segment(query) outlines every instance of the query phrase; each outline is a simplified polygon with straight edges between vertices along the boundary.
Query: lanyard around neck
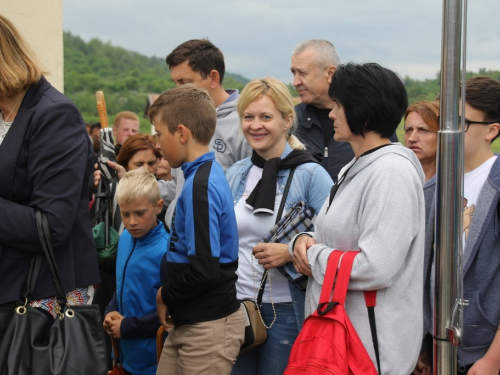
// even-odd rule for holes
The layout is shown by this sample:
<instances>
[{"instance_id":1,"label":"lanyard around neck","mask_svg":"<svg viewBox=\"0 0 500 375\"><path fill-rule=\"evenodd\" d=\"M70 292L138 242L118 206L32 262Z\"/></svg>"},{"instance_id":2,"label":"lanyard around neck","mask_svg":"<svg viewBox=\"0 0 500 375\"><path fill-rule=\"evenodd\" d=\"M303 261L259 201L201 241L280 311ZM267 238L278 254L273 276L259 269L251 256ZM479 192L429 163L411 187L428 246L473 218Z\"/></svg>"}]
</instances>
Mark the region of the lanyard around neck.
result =
<instances>
[{"instance_id":1,"label":"lanyard around neck","mask_svg":"<svg viewBox=\"0 0 500 375\"><path fill-rule=\"evenodd\" d=\"M388 146L393 145L392 143L390 144L386 144L379 146L378 146L367 151L360 155L354 162L345 172L336 182L332 187L329 198L329 203L327 207L326 212L327 212L330 207L333 200L340 186L344 181L347 175L350 170L356 163L361 157L365 156L374 152L384 147Z\"/></svg>"}]
</instances>

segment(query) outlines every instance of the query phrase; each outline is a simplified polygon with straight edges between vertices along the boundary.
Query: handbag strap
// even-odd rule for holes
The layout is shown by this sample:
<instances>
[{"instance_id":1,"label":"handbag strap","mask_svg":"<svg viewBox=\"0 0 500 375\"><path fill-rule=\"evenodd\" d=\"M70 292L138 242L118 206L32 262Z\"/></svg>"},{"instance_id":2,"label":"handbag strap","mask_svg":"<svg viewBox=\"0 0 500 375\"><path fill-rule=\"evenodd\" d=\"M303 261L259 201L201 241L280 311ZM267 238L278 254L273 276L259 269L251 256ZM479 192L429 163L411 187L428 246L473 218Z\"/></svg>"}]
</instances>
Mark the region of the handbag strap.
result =
<instances>
[{"instance_id":1,"label":"handbag strap","mask_svg":"<svg viewBox=\"0 0 500 375\"><path fill-rule=\"evenodd\" d=\"M364 291L365 302L367 307L369 320L372 339L373 344L376 357L377 366L379 375L381 374L380 367L380 361L378 341L377 331L376 328L375 313L376 297L377 293L376 289L371 291Z\"/></svg>"},{"instance_id":2,"label":"handbag strap","mask_svg":"<svg viewBox=\"0 0 500 375\"><path fill-rule=\"evenodd\" d=\"M290 170L286 185L285 186L280 205L276 218L275 224L277 224L282 217L286 201L292 180L294 175L295 170L295 166Z\"/></svg>"},{"instance_id":3,"label":"handbag strap","mask_svg":"<svg viewBox=\"0 0 500 375\"><path fill-rule=\"evenodd\" d=\"M35 213L35 218L38 232L40 240L44 253L54 284L56 292L56 296L62 312L67 304L66 294L63 291L54 255L54 251L48 222L46 215L42 212L36 208ZM37 282L34 279L33 282Z\"/></svg>"},{"instance_id":4,"label":"handbag strap","mask_svg":"<svg viewBox=\"0 0 500 375\"><path fill-rule=\"evenodd\" d=\"M43 256L39 254L32 257L28 271L25 285L21 294L23 300L25 304L29 303L32 298L40 270Z\"/></svg>"},{"instance_id":5,"label":"handbag strap","mask_svg":"<svg viewBox=\"0 0 500 375\"><path fill-rule=\"evenodd\" d=\"M295 167L290 169L290 170L286 185L285 186L280 205L276 218L275 224L277 224L282 217L286 201L290 187L293 176L295 171ZM262 300L265 286L267 279L268 270L265 270L261 280L261 286L259 290L256 302L260 307L262 304Z\"/></svg>"}]
</instances>

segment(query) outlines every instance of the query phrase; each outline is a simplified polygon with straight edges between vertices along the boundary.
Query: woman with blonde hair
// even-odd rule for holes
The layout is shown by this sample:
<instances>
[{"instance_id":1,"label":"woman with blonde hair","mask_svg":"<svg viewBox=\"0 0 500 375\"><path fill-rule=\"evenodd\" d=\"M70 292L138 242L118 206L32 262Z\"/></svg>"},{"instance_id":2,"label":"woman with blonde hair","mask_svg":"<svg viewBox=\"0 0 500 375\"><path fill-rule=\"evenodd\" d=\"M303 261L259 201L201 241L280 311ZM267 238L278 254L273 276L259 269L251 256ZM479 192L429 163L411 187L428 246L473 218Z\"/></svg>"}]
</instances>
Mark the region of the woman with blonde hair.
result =
<instances>
[{"instance_id":1,"label":"woman with blonde hair","mask_svg":"<svg viewBox=\"0 0 500 375\"><path fill-rule=\"evenodd\" d=\"M19 300L33 255L43 253L35 223L35 209L42 211L48 219L62 286L71 304L89 304L93 296L93 285L99 282L96 248L93 239L88 204L88 186L93 152L83 119L75 105L66 97L54 88L43 76L44 72L34 54L11 22L0 14L0 215L2 221L0 231L0 304L11 304ZM31 304L54 318L57 314L56 291L47 264L44 258Z\"/></svg>"},{"instance_id":2,"label":"woman with blonde hair","mask_svg":"<svg viewBox=\"0 0 500 375\"><path fill-rule=\"evenodd\" d=\"M226 173L233 196L239 236L239 257L237 295L239 300L254 300L265 270L269 270L268 279L265 284L260 310L265 323L269 328L267 341L247 353L238 355L232 374L282 374L286 366L291 348L304 320L304 291L295 283L289 280L276 269L285 265L292 260L286 244L260 242L275 224L285 188L293 170L288 193L285 198L283 215L297 202L302 201L317 213L325 200L333 183L329 175L320 164L320 158L305 150L301 142L293 135L296 125L293 100L287 87L281 82L273 78L252 80L242 92L237 103L243 134L253 150L253 155L234 164Z\"/></svg>"}]
</instances>

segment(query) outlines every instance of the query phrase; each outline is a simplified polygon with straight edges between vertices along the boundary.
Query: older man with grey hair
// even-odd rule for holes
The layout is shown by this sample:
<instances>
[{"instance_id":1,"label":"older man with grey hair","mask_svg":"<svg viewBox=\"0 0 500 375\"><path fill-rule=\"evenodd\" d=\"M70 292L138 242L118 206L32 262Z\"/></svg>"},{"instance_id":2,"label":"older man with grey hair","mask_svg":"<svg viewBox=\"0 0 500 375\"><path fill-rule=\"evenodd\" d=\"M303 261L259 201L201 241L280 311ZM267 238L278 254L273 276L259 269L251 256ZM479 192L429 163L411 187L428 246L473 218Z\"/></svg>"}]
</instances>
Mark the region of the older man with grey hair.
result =
<instances>
[{"instance_id":1,"label":"older man with grey hair","mask_svg":"<svg viewBox=\"0 0 500 375\"><path fill-rule=\"evenodd\" d=\"M339 55L334 45L326 40L313 39L299 43L292 52L292 59L291 70L294 77L293 84L300 96L302 102L295 107L298 121L297 136L305 144L307 149L316 153L320 153L323 157L322 165L329 173L334 180L341 168L351 160L354 154L349 143L337 142L333 139L333 121L328 116L334 104L327 93L332 77L340 63Z\"/></svg>"},{"instance_id":2,"label":"older man with grey hair","mask_svg":"<svg viewBox=\"0 0 500 375\"><path fill-rule=\"evenodd\" d=\"M340 63L339 55L334 45L327 40L319 39L313 39L299 43L292 52L291 71L294 77L293 84L300 96L302 102L295 107L298 123L296 135L306 146L308 150L323 155L323 166L334 180L343 166L347 164L355 155L349 143L345 142L338 142L333 139L334 130L333 125L333 120L329 118L329 114L335 103L329 98L328 91L332 77ZM398 141L395 134L391 137L391 141Z\"/></svg>"}]
</instances>

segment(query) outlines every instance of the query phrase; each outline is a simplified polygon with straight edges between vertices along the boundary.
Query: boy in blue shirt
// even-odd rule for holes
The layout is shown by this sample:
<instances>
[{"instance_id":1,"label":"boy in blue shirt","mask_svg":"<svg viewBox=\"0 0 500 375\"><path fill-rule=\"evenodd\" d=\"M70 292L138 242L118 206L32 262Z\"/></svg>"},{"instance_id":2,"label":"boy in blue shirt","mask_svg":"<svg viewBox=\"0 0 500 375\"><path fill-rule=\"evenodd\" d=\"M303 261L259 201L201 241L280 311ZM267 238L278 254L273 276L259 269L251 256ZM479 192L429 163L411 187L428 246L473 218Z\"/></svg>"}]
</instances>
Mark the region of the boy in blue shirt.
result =
<instances>
[{"instance_id":1,"label":"boy in blue shirt","mask_svg":"<svg viewBox=\"0 0 500 375\"><path fill-rule=\"evenodd\" d=\"M237 279L236 271L238 262L238 237L232 197L223 169L215 160L214 152L209 152L208 144L214 133L217 120L215 106L207 92L188 84L167 91L154 102L149 111L149 117L158 135L160 144L165 157L173 168L181 167L185 177L185 182L175 208L167 251L166 282L157 292L157 305L158 317L169 333L163 349L157 374L230 374L244 339L244 316L236 296L235 283Z\"/></svg>"},{"instance_id":2,"label":"boy in blue shirt","mask_svg":"<svg viewBox=\"0 0 500 375\"><path fill-rule=\"evenodd\" d=\"M160 265L166 250L168 235L162 223L158 222L157 215L161 212L163 205L156 178L141 168L126 173L118 185L116 195L125 229L119 240L116 267L116 291L105 312L105 317L103 325L106 332L119 341L121 361L124 369L135 375L155 375L157 366L156 345L156 333L160 325L156 311L156 294L160 286Z\"/></svg>"}]
</instances>

